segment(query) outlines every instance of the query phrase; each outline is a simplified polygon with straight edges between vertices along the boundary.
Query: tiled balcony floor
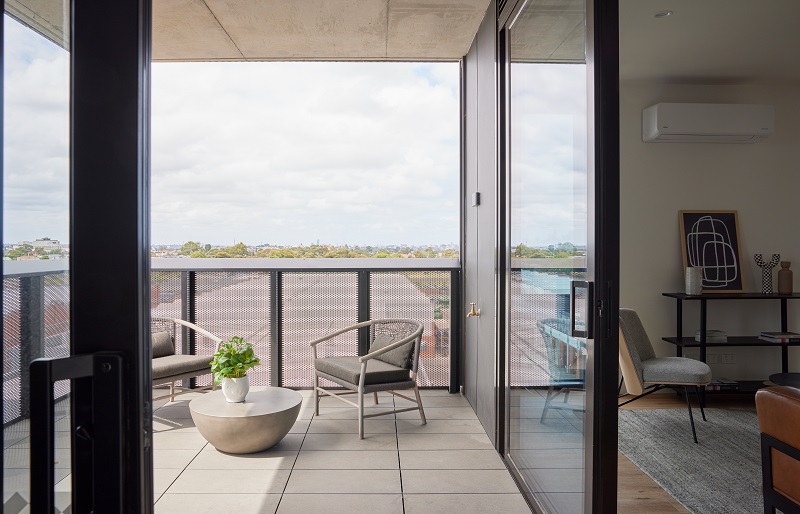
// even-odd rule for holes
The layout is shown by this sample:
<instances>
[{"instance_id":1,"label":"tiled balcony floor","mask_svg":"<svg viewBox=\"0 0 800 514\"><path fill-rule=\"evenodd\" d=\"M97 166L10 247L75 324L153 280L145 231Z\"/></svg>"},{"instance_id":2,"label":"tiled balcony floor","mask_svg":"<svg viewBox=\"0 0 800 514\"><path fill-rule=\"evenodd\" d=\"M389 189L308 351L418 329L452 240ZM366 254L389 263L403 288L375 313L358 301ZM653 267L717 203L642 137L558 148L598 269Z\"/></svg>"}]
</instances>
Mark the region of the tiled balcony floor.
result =
<instances>
[{"instance_id":1,"label":"tiled balcony floor","mask_svg":"<svg viewBox=\"0 0 800 514\"><path fill-rule=\"evenodd\" d=\"M154 484L157 514L194 514L228 512L239 514L262 513L412 513L530 513L528 507L465 398L439 390L423 390L422 394L428 425L421 425L417 411L365 420L365 440L358 440L356 410L333 398L323 398L318 417L313 415L312 391L300 391L305 396L298 421L283 441L267 451L246 455L230 455L218 451L204 440L192 423L188 405L195 393L180 396L172 403L160 402L154 412ZM368 400L368 410L392 409L392 403L409 404L404 400L382 394L380 406L374 408Z\"/></svg>"}]
</instances>

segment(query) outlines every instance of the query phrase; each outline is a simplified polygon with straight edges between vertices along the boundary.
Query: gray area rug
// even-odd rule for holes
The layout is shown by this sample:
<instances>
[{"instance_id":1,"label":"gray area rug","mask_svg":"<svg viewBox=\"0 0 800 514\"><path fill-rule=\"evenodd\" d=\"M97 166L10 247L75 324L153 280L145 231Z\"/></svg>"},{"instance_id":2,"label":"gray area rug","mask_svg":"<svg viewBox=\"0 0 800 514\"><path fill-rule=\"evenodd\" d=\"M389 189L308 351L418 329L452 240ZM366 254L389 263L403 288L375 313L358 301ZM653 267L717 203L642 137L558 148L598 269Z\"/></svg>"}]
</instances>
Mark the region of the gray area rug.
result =
<instances>
[{"instance_id":1,"label":"gray area rug","mask_svg":"<svg viewBox=\"0 0 800 514\"><path fill-rule=\"evenodd\" d=\"M619 410L619 450L664 489L690 511L697 514L756 514L764 511L761 488L760 435L755 409L728 409L712 408L706 409L707 422L703 422L698 408L694 410L699 445L693 442L687 409Z\"/></svg>"}]
</instances>

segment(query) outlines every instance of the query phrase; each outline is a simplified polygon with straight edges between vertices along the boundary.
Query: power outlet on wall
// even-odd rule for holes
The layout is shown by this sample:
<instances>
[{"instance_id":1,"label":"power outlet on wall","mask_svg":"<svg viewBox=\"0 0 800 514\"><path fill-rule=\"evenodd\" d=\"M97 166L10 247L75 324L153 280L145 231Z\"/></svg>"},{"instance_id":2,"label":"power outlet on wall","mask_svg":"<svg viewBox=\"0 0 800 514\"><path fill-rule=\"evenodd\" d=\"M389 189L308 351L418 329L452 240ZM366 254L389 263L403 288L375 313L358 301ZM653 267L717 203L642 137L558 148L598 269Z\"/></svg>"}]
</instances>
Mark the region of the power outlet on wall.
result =
<instances>
[{"instance_id":1,"label":"power outlet on wall","mask_svg":"<svg viewBox=\"0 0 800 514\"><path fill-rule=\"evenodd\" d=\"M736 362L736 354L722 354L721 357L721 362L724 364L735 364Z\"/></svg>"},{"instance_id":2,"label":"power outlet on wall","mask_svg":"<svg viewBox=\"0 0 800 514\"><path fill-rule=\"evenodd\" d=\"M716 354L707 354L706 359L706 363L709 364L717 364L718 362L718 355Z\"/></svg>"}]
</instances>

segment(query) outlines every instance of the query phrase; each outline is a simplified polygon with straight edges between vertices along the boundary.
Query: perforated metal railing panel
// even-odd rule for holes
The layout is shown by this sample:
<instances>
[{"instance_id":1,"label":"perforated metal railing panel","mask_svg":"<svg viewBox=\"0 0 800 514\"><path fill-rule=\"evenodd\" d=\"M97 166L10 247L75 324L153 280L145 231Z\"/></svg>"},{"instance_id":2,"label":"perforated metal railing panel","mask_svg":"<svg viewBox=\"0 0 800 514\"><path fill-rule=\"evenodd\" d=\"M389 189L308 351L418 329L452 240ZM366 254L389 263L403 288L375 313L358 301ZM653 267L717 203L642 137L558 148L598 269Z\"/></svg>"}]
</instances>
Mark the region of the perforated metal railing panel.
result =
<instances>
[{"instance_id":1,"label":"perforated metal railing panel","mask_svg":"<svg viewBox=\"0 0 800 514\"><path fill-rule=\"evenodd\" d=\"M529 269L511 271L510 327L509 370L509 383L510 387L533 386L545 386L550 384L551 379L545 344L538 322L543 320L566 319L568 324L569 312L569 281L574 280L583 280L586 274L584 269L565 270Z\"/></svg>"},{"instance_id":2,"label":"perforated metal railing panel","mask_svg":"<svg viewBox=\"0 0 800 514\"><path fill-rule=\"evenodd\" d=\"M371 272L370 291L370 307L372 319L398 318L412 319L423 323L424 328L418 372L418 383L420 387L449 387L450 317L451 296L450 291L450 273L446 271L405 271L401 272Z\"/></svg>"},{"instance_id":3,"label":"perforated metal railing panel","mask_svg":"<svg viewBox=\"0 0 800 514\"><path fill-rule=\"evenodd\" d=\"M283 385L287 387L312 387L312 357L309 342L348 326L357 323L358 311L357 272L285 272L283 276L283 350L282 361ZM358 336L356 331L350 331L318 346L318 356L323 357L346 355L357 355L358 345ZM321 385L330 387L334 385L327 381L322 381Z\"/></svg>"},{"instance_id":4,"label":"perforated metal railing panel","mask_svg":"<svg viewBox=\"0 0 800 514\"><path fill-rule=\"evenodd\" d=\"M23 382L23 367L27 366L30 360L41 357L60 358L69 356L70 324L69 293L69 273L65 271L18 278L4 279L3 303L3 380L4 384L3 413L4 425L27 415L28 387ZM54 384L53 395L55 399L61 399L70 393L69 381L59 381ZM23 298L24 294L32 296Z\"/></svg>"},{"instance_id":5,"label":"perforated metal railing panel","mask_svg":"<svg viewBox=\"0 0 800 514\"><path fill-rule=\"evenodd\" d=\"M20 287L20 280L15 278L3 279L3 423L7 424L21 416L21 379L20 372L21 362Z\"/></svg>"},{"instance_id":6,"label":"perforated metal railing panel","mask_svg":"<svg viewBox=\"0 0 800 514\"><path fill-rule=\"evenodd\" d=\"M226 341L235 336L242 337L253 345L254 350L262 363L248 371L249 383L254 386L270 386L271 371L269 362L270 350L270 272L257 272L253 271L241 272L196 272L196 321L197 325ZM214 342L206 338L197 338L196 353L211 356L217 349ZM208 385L211 381L210 375L196 379L199 385Z\"/></svg>"},{"instance_id":7,"label":"perforated metal railing panel","mask_svg":"<svg viewBox=\"0 0 800 514\"><path fill-rule=\"evenodd\" d=\"M282 385L289 387L312 387L311 341L357 322L359 305L358 282L359 271L293 271L271 272L233 271L220 272L208 271L189 272L195 275L195 322L224 340L238 334L253 343L262 364L248 373L252 385L268 385L278 378L272 377L271 346L277 341L278 331L273 327L271 295L277 286L271 283L271 275L279 276L281 287L280 307L281 375ZM372 319L385 318L409 318L422 322L426 328L420 362L420 385L424 387L447 387L449 383L450 326L449 321L451 271L370 272L369 299ZM181 317L181 272L154 272L152 281L153 317ZM320 356L357 355L358 334L353 331L319 347ZM215 350L213 342L199 340L195 353L211 355ZM211 380L206 376L198 381L198 385L204 385Z\"/></svg>"},{"instance_id":8,"label":"perforated metal railing panel","mask_svg":"<svg viewBox=\"0 0 800 514\"><path fill-rule=\"evenodd\" d=\"M182 317L182 293L181 289L182 285L180 272L171 272L155 271L151 273L151 317L156 318L173 319ZM182 353L183 342L181 330L177 330L174 336L176 353ZM168 330L172 333L172 327Z\"/></svg>"},{"instance_id":9,"label":"perforated metal railing panel","mask_svg":"<svg viewBox=\"0 0 800 514\"><path fill-rule=\"evenodd\" d=\"M44 315L44 339L43 356L49 358L62 358L70 355L70 305L69 272L50 274L43 276ZM70 381L57 381L53 388L53 396L57 399L66 396L70 391Z\"/></svg>"}]
</instances>

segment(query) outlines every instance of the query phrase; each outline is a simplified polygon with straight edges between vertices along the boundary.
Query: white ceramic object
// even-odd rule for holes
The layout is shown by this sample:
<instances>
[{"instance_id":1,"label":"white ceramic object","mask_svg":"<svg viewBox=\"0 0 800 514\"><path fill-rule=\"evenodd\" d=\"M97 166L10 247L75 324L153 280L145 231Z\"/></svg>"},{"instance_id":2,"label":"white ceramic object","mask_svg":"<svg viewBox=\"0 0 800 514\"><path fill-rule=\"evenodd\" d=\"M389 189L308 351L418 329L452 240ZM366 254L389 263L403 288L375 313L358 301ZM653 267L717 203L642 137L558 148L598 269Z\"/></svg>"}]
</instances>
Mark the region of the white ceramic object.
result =
<instances>
[{"instance_id":1,"label":"white ceramic object","mask_svg":"<svg viewBox=\"0 0 800 514\"><path fill-rule=\"evenodd\" d=\"M702 267L687 267L685 274L685 292L689 295L699 295L702 293L703 269Z\"/></svg>"},{"instance_id":2,"label":"white ceramic object","mask_svg":"<svg viewBox=\"0 0 800 514\"><path fill-rule=\"evenodd\" d=\"M245 398L249 391L249 380L247 374L243 377L239 378L224 378L222 381L222 390L227 402L232 403L240 403L245 401Z\"/></svg>"}]
</instances>

